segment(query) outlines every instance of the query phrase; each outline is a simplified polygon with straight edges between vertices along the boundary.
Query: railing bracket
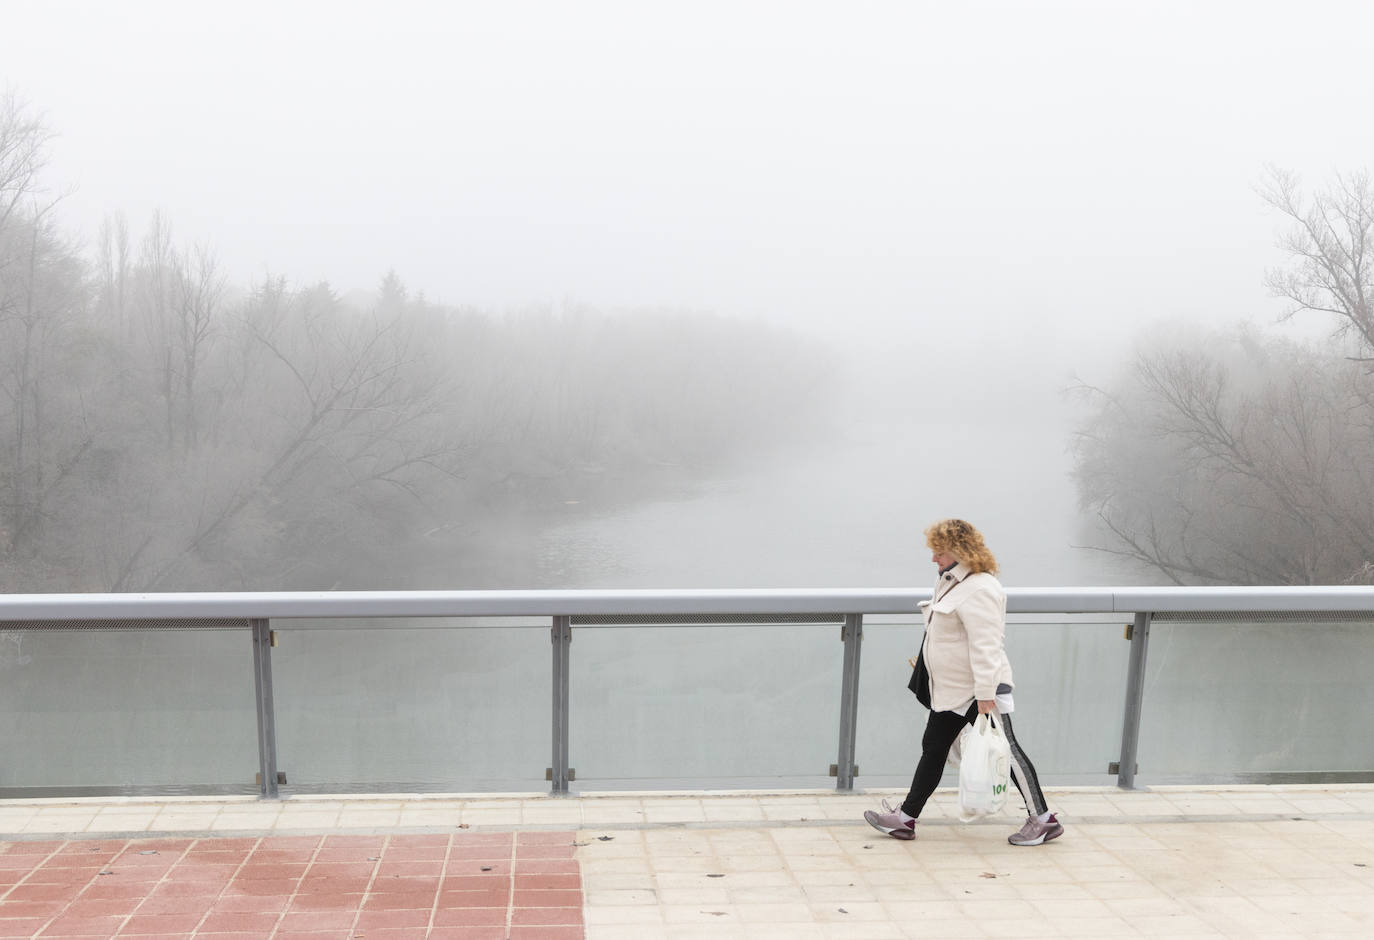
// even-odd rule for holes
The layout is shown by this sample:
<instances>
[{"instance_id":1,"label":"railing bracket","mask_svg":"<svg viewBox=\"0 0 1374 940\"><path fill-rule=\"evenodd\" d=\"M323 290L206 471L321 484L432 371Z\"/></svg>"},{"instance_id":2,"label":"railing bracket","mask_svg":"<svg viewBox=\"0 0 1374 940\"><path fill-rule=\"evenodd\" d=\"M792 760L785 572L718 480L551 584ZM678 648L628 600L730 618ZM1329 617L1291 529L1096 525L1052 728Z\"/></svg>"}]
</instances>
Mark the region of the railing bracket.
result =
<instances>
[{"instance_id":1,"label":"railing bracket","mask_svg":"<svg viewBox=\"0 0 1374 940\"><path fill-rule=\"evenodd\" d=\"M554 615L551 624L552 654L552 759L545 778L551 782L551 794L556 795L568 795L570 782L574 777L569 766L570 700L570 646L572 634L572 618L568 615Z\"/></svg>"},{"instance_id":2,"label":"railing bracket","mask_svg":"<svg viewBox=\"0 0 1374 940\"><path fill-rule=\"evenodd\" d=\"M1149 637L1151 630L1152 612L1137 612L1129 631L1130 647L1126 686L1121 749L1115 772L1118 786L1124 789L1134 789L1145 686L1145 673Z\"/></svg>"},{"instance_id":3,"label":"railing bracket","mask_svg":"<svg viewBox=\"0 0 1374 940\"><path fill-rule=\"evenodd\" d=\"M264 618L255 618L249 621L252 637L257 719L259 767L256 781L260 799L271 800L279 799L278 785L286 779L278 770L271 658L271 649L274 644L270 621Z\"/></svg>"},{"instance_id":4,"label":"railing bracket","mask_svg":"<svg viewBox=\"0 0 1374 940\"><path fill-rule=\"evenodd\" d=\"M836 790L843 792L852 791L857 770L855 759L860 665L863 630L863 614L845 614L843 627L844 647L841 683L841 693L839 723L838 760L832 767L831 774L837 779Z\"/></svg>"}]
</instances>

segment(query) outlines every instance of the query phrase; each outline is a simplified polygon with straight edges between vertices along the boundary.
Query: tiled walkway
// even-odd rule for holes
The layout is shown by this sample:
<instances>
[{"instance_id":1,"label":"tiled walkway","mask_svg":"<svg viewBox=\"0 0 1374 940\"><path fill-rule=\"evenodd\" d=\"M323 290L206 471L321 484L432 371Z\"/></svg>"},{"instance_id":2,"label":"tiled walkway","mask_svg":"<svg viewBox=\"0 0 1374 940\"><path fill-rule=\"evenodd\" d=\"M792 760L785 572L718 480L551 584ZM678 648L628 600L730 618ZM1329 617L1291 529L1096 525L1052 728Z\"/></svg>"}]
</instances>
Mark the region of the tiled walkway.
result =
<instances>
[{"instance_id":1,"label":"tiled walkway","mask_svg":"<svg viewBox=\"0 0 1374 940\"><path fill-rule=\"evenodd\" d=\"M570 833L546 832L413 835L340 835L19 842L4 845L0 860L0 937L88 938L93 937L165 938L202 937L218 940L350 940L409 940L415 938L479 940L571 940L582 937L582 886Z\"/></svg>"},{"instance_id":2,"label":"tiled walkway","mask_svg":"<svg viewBox=\"0 0 1374 940\"><path fill-rule=\"evenodd\" d=\"M265 804L246 799L0 801L0 899L0 936L159 936L237 938L565 938L620 940L1005 937L1374 937L1374 786L1054 789L1046 793L1068 828L1064 837L1040 848L1013 848L1004 841L1019 819L963 826L951 817L953 796L944 790L929 805L916 842L893 841L861 823L861 812L892 792L667 795L310 797Z\"/></svg>"}]
</instances>

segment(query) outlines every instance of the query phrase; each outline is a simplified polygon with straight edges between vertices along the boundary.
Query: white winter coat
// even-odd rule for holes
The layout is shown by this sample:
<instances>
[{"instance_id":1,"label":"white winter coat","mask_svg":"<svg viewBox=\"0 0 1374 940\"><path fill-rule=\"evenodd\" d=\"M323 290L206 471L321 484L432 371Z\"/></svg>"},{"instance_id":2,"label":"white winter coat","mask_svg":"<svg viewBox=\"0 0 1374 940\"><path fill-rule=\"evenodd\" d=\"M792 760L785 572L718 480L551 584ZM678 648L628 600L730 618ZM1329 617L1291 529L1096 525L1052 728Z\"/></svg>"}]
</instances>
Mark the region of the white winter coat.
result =
<instances>
[{"instance_id":1,"label":"white winter coat","mask_svg":"<svg viewBox=\"0 0 1374 940\"><path fill-rule=\"evenodd\" d=\"M1004 648L1006 603L1005 592L996 577L988 573L973 573L965 563L961 562L938 578L931 601L920 602L926 624L922 650L930 679L931 707L934 711L966 712L975 700L993 700L999 684L1013 685L1012 670Z\"/></svg>"}]
</instances>

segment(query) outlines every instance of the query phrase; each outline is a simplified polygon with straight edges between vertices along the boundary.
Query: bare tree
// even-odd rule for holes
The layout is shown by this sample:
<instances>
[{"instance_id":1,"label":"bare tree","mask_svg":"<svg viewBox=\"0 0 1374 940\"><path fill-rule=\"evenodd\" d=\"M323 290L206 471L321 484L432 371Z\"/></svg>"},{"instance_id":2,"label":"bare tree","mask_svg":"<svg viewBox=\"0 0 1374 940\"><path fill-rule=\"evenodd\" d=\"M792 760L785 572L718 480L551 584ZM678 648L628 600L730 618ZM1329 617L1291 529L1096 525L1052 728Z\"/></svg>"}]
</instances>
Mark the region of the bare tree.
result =
<instances>
[{"instance_id":1,"label":"bare tree","mask_svg":"<svg viewBox=\"0 0 1374 940\"><path fill-rule=\"evenodd\" d=\"M1273 170L1261 196L1293 224L1280 242L1291 262L1266 276L1273 293L1290 301L1284 317L1314 312L1334 319L1336 337L1331 348L1310 347L1242 332L1232 337L1189 337L1138 355L1132 370L1115 388L1085 390L1095 409L1074 443L1080 500L1097 519L1106 538L1097 548L1129 558L1179 583L1336 583L1367 578L1374 552L1374 300L1374 192L1366 173L1338 177L1329 188L1305 196L1293 175Z\"/></svg>"},{"instance_id":2,"label":"bare tree","mask_svg":"<svg viewBox=\"0 0 1374 940\"><path fill-rule=\"evenodd\" d=\"M98 249L97 268L100 280L98 301L101 314L115 320L120 337L124 336L127 320L127 294L132 260L130 254L128 221L124 213L115 213L102 221L97 240Z\"/></svg>"},{"instance_id":3,"label":"bare tree","mask_svg":"<svg viewBox=\"0 0 1374 940\"><path fill-rule=\"evenodd\" d=\"M199 433L197 384L202 363L214 338L214 333L225 288L225 278L219 271L215 256L201 245L190 252L174 256L172 273L175 329L170 337L175 347L180 389L179 416L181 446L184 452L192 450L198 443Z\"/></svg>"},{"instance_id":4,"label":"bare tree","mask_svg":"<svg viewBox=\"0 0 1374 940\"><path fill-rule=\"evenodd\" d=\"M252 554L246 540L268 560L290 555L279 548L305 526L318 538L325 527L335 533L369 524L364 514L349 515L359 494L376 486L416 499L423 474L452 475L461 450L443 417L445 371L415 339L402 311L386 319L348 311L325 286L290 292L280 280L262 285L248 301L238 321L240 335L225 347L252 358L216 372L239 386L242 394L196 453L197 464L167 483L168 516L179 521L167 531L151 532L154 544L130 543L130 564L123 564L116 589L152 589L185 584L199 567Z\"/></svg>"},{"instance_id":5,"label":"bare tree","mask_svg":"<svg viewBox=\"0 0 1374 940\"><path fill-rule=\"evenodd\" d=\"M1265 201L1294 223L1280 244L1292 259L1289 266L1269 272L1267 282L1275 295L1289 300L1288 318L1304 311L1334 316L1339 334L1353 335L1361 351L1355 358L1374 363L1374 188L1366 171L1336 177L1330 188L1305 196L1295 174L1272 168L1267 182L1260 191Z\"/></svg>"},{"instance_id":6,"label":"bare tree","mask_svg":"<svg viewBox=\"0 0 1374 940\"><path fill-rule=\"evenodd\" d=\"M0 473L0 556L35 554L57 489L79 465L90 443L88 435L70 425L81 418L71 410L71 390L61 374L78 339L72 325L84 310L84 272L72 246L63 239L51 216L61 197L48 192L40 178L51 133L13 94L0 96L0 412L5 418L0 437L6 459Z\"/></svg>"},{"instance_id":7,"label":"bare tree","mask_svg":"<svg viewBox=\"0 0 1374 940\"><path fill-rule=\"evenodd\" d=\"M1081 428L1075 443L1076 473L1081 500L1111 539L1102 549L1143 564L1176 583L1337 583L1348 579L1374 556L1374 448L1367 433L1351 417L1361 412L1362 370L1332 355L1276 340L1265 342L1245 335L1210 338L1198 344L1209 351L1170 348L1140 353L1128 377L1113 391L1085 390L1095 405L1095 416Z\"/></svg>"},{"instance_id":8,"label":"bare tree","mask_svg":"<svg viewBox=\"0 0 1374 940\"><path fill-rule=\"evenodd\" d=\"M173 241L171 225L161 211L155 211L141 242L139 256L134 273L134 314L148 358L144 368L156 391L160 406L157 421L160 426L163 449L169 460L185 455L186 448L178 446L180 420L186 410L181 400L182 385L177 373L184 360L178 348L187 337L183 329L185 323L179 299L179 271L183 262Z\"/></svg>"},{"instance_id":9,"label":"bare tree","mask_svg":"<svg viewBox=\"0 0 1374 940\"><path fill-rule=\"evenodd\" d=\"M25 550L37 539L56 487L73 471L90 445L90 436L71 426L71 420L81 421L60 403L69 391L62 383L62 366L74 340L71 327L84 308L81 266L72 248L61 241L51 224L41 219L12 220L6 232L0 234L0 252L19 262L6 266L5 289L10 301L8 312L0 320L0 393L10 416L7 451L9 472L4 475L1 504L10 547Z\"/></svg>"},{"instance_id":10,"label":"bare tree","mask_svg":"<svg viewBox=\"0 0 1374 940\"><path fill-rule=\"evenodd\" d=\"M36 115L12 92L0 93L0 232L25 209L30 208L34 197L43 192L40 174L47 162L48 146L54 135L40 116Z\"/></svg>"}]
</instances>

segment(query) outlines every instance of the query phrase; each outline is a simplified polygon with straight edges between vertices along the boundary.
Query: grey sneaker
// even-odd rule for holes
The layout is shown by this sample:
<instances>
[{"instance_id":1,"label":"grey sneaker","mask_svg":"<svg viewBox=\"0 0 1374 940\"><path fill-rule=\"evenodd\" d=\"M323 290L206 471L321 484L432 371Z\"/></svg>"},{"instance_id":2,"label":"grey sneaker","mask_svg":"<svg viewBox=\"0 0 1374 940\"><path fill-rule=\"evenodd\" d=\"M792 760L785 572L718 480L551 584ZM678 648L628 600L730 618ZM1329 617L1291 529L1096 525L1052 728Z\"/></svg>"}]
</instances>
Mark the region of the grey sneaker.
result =
<instances>
[{"instance_id":1,"label":"grey sneaker","mask_svg":"<svg viewBox=\"0 0 1374 940\"><path fill-rule=\"evenodd\" d=\"M884 798L882 805L885 812L865 811L864 816L865 820L875 828L899 840L915 840L914 822L903 822L899 810L893 807Z\"/></svg>"},{"instance_id":2,"label":"grey sneaker","mask_svg":"<svg viewBox=\"0 0 1374 940\"><path fill-rule=\"evenodd\" d=\"M1065 828L1059 823L1055 814L1051 814L1048 820L1043 822L1033 815L1029 817L1021 829L1007 838L1010 844L1020 846L1035 846L1054 839L1062 835Z\"/></svg>"}]
</instances>

